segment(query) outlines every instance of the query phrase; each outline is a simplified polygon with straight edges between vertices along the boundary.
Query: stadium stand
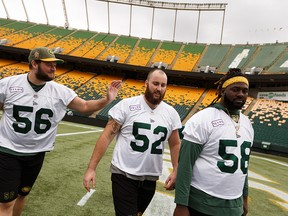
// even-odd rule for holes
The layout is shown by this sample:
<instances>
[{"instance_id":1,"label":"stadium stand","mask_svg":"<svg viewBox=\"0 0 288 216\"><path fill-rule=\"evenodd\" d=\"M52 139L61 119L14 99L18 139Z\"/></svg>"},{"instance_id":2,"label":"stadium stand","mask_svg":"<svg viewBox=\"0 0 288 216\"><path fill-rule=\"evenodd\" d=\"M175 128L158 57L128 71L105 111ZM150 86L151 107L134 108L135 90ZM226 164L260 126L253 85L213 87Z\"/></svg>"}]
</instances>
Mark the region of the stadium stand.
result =
<instances>
[{"instance_id":1,"label":"stadium stand","mask_svg":"<svg viewBox=\"0 0 288 216\"><path fill-rule=\"evenodd\" d=\"M215 100L216 94L216 90L214 89L208 89L210 90L206 90L206 93L200 104L198 106L198 110L200 110L208 106L213 100L214 98Z\"/></svg>"},{"instance_id":2,"label":"stadium stand","mask_svg":"<svg viewBox=\"0 0 288 216\"><path fill-rule=\"evenodd\" d=\"M14 21L8 22L10 21L5 21L2 19L0 19L1 20L0 23L1 27L0 28L0 38L3 39L7 37L9 37L10 40L14 40L12 39L16 38L16 41L19 36L14 34L22 30L23 29L33 26L35 24L24 22L18 21ZM20 35L21 33L22 32L18 33Z\"/></svg>"},{"instance_id":3,"label":"stadium stand","mask_svg":"<svg viewBox=\"0 0 288 216\"><path fill-rule=\"evenodd\" d=\"M79 47L84 43L90 38L94 35L94 33L85 31L76 31L74 32L73 32L67 36L62 38L54 43L49 45L50 48L55 48L59 47L61 50L61 54L70 54L70 52Z\"/></svg>"},{"instance_id":4,"label":"stadium stand","mask_svg":"<svg viewBox=\"0 0 288 216\"><path fill-rule=\"evenodd\" d=\"M9 46L13 46L18 47L17 43L18 44L19 43L23 44L24 41L31 39L43 33L44 32L51 30L53 27L45 25L36 25L29 27L6 36L6 39L10 40L12 42L8 43ZM20 46L20 48L25 48L27 47Z\"/></svg>"},{"instance_id":5,"label":"stadium stand","mask_svg":"<svg viewBox=\"0 0 288 216\"><path fill-rule=\"evenodd\" d=\"M131 79L126 79L122 86L121 90L118 95L121 99L129 97L138 96L136 95L144 94L144 92L145 86L143 81Z\"/></svg>"},{"instance_id":6,"label":"stadium stand","mask_svg":"<svg viewBox=\"0 0 288 216\"><path fill-rule=\"evenodd\" d=\"M94 59L99 55L115 40L117 36L113 35L103 34L99 34L91 40L88 42L89 46L93 47L93 48L84 54L83 57L88 58Z\"/></svg>"},{"instance_id":7,"label":"stadium stand","mask_svg":"<svg viewBox=\"0 0 288 216\"><path fill-rule=\"evenodd\" d=\"M0 29L1 33L4 27L5 30L4 26L13 22L16 22L14 20L8 19L1 19L0 17ZM3 33L0 34L1 36L2 34Z\"/></svg>"},{"instance_id":8,"label":"stadium stand","mask_svg":"<svg viewBox=\"0 0 288 216\"><path fill-rule=\"evenodd\" d=\"M4 39L8 41L2 45L5 45L12 46L22 41L31 37L33 37L33 34L37 34L38 31L38 34L40 29L34 28L33 28L33 24L28 23L14 22L9 24L8 24L1 28L1 31L0 36L2 41ZM32 31L27 31L30 27L34 29L30 30ZM48 28L50 27L45 27Z\"/></svg>"},{"instance_id":9,"label":"stadium stand","mask_svg":"<svg viewBox=\"0 0 288 216\"><path fill-rule=\"evenodd\" d=\"M63 29L65 28L61 28L57 27L59 28L54 28L51 30L42 34L32 38L28 40L23 41L17 44L17 47L20 48L32 49L36 47L42 46L46 46L52 48L56 48L53 46L51 47L50 44L52 44L64 37L72 32L71 30Z\"/></svg>"},{"instance_id":10,"label":"stadium stand","mask_svg":"<svg viewBox=\"0 0 288 216\"><path fill-rule=\"evenodd\" d=\"M24 40L16 45L16 47L21 48L32 49L36 47L43 46L48 46L58 40L59 40L64 37L71 32L66 30L67 29L57 28L53 28L48 31L43 33L43 34L38 35L27 40Z\"/></svg>"},{"instance_id":11,"label":"stadium stand","mask_svg":"<svg viewBox=\"0 0 288 216\"><path fill-rule=\"evenodd\" d=\"M14 63L13 65L13 61L2 61L2 58L1 61L1 65L5 65L4 66L0 66L0 79L4 78L5 77L11 76L19 74L21 74L29 72L29 70L28 63Z\"/></svg>"},{"instance_id":12,"label":"stadium stand","mask_svg":"<svg viewBox=\"0 0 288 216\"><path fill-rule=\"evenodd\" d=\"M168 68L172 68L172 64L180 49L182 45L182 44L174 42L162 42L160 47L156 52L152 58L151 65L153 65L153 63L158 62L166 63L168 66Z\"/></svg>"},{"instance_id":13,"label":"stadium stand","mask_svg":"<svg viewBox=\"0 0 288 216\"><path fill-rule=\"evenodd\" d=\"M284 52L281 55L277 61L268 69L266 73L269 74L275 74L279 73L283 74L288 73L288 48L286 48ZM265 73L264 71L263 75Z\"/></svg>"},{"instance_id":14,"label":"stadium stand","mask_svg":"<svg viewBox=\"0 0 288 216\"><path fill-rule=\"evenodd\" d=\"M70 71L70 69L65 68L61 67L57 67L57 69L55 73L55 77L57 77L61 76L61 75L66 73Z\"/></svg>"},{"instance_id":15,"label":"stadium stand","mask_svg":"<svg viewBox=\"0 0 288 216\"><path fill-rule=\"evenodd\" d=\"M4 59L0 59L0 67L1 67L12 64L16 63L18 61Z\"/></svg>"},{"instance_id":16,"label":"stadium stand","mask_svg":"<svg viewBox=\"0 0 288 216\"><path fill-rule=\"evenodd\" d=\"M96 46L97 42L99 39L99 34L94 34L92 37L82 44L77 48L76 49L71 51L69 54L69 55L81 57L85 55L87 53L94 47ZM100 35L100 40L106 36L104 35Z\"/></svg>"},{"instance_id":17,"label":"stadium stand","mask_svg":"<svg viewBox=\"0 0 288 216\"><path fill-rule=\"evenodd\" d=\"M142 66L147 66L152 56L155 52L159 43L158 41L154 41L143 39L141 39L139 43L134 52L130 58L127 63L133 65Z\"/></svg>"},{"instance_id":18,"label":"stadium stand","mask_svg":"<svg viewBox=\"0 0 288 216\"><path fill-rule=\"evenodd\" d=\"M94 74L85 72L74 70L63 74L55 78L54 81L67 86L72 89L75 90L84 84L96 74Z\"/></svg>"},{"instance_id":19,"label":"stadium stand","mask_svg":"<svg viewBox=\"0 0 288 216\"><path fill-rule=\"evenodd\" d=\"M80 88L76 90L76 93L82 98L87 100L94 99L98 99L104 97L106 94L107 88L110 83L114 80L123 79L123 77L118 76L102 75L98 75L92 79ZM113 106L118 103L121 99L119 98L119 94L123 91L122 87L116 99L110 104L101 110L97 112L92 114L91 117L96 117L96 119L105 120L109 119L108 118L108 112L111 108ZM74 114L79 115L79 113L74 112Z\"/></svg>"},{"instance_id":20,"label":"stadium stand","mask_svg":"<svg viewBox=\"0 0 288 216\"><path fill-rule=\"evenodd\" d=\"M255 53L253 58L251 59L250 60L245 67L247 68L258 67L263 68L263 70L266 70L273 65L279 56L284 52L287 47L287 45L283 44L267 44L263 45L259 45Z\"/></svg>"},{"instance_id":21,"label":"stadium stand","mask_svg":"<svg viewBox=\"0 0 288 216\"><path fill-rule=\"evenodd\" d=\"M249 118L251 119L255 132L255 142L266 142L271 143L271 147L281 146L288 147L288 140L287 136L288 124L288 102L284 102L272 100L264 99L257 99L257 101L249 113Z\"/></svg>"},{"instance_id":22,"label":"stadium stand","mask_svg":"<svg viewBox=\"0 0 288 216\"><path fill-rule=\"evenodd\" d=\"M107 56L116 56L119 58L118 63L126 63L126 60L134 47L138 39L130 37L124 36L119 36L111 46L106 49L101 55L102 56L97 57L97 59L102 60L106 60L107 58Z\"/></svg>"},{"instance_id":23,"label":"stadium stand","mask_svg":"<svg viewBox=\"0 0 288 216\"><path fill-rule=\"evenodd\" d=\"M205 47L205 45L191 44L186 44L179 56L176 60L175 63L172 68L174 70L179 70L192 72L192 71L199 59Z\"/></svg>"},{"instance_id":24,"label":"stadium stand","mask_svg":"<svg viewBox=\"0 0 288 216\"><path fill-rule=\"evenodd\" d=\"M255 51L257 47L257 45L236 45L232 47L232 49L227 56L224 61L217 70L217 73L225 73L230 68L243 68L243 67L251 57Z\"/></svg>"},{"instance_id":25,"label":"stadium stand","mask_svg":"<svg viewBox=\"0 0 288 216\"><path fill-rule=\"evenodd\" d=\"M123 78L118 76L113 76L101 74L102 75L97 75L95 76L86 83L76 90L76 92L79 96L80 97L86 100L97 99L104 97L106 94L107 88L111 81L121 79Z\"/></svg>"},{"instance_id":26,"label":"stadium stand","mask_svg":"<svg viewBox=\"0 0 288 216\"><path fill-rule=\"evenodd\" d=\"M209 44L211 45L207 45L206 49L203 54L198 64L198 71L200 71L200 68L203 67L209 66L210 67L217 68L215 69L219 68L224 59L228 53L230 48L231 48L231 45L225 45L213 44Z\"/></svg>"},{"instance_id":27,"label":"stadium stand","mask_svg":"<svg viewBox=\"0 0 288 216\"><path fill-rule=\"evenodd\" d=\"M184 119L188 114L202 95L205 89L203 88L194 88L183 86L168 85L167 88L164 100L165 101L176 109L182 121L184 120Z\"/></svg>"}]
</instances>

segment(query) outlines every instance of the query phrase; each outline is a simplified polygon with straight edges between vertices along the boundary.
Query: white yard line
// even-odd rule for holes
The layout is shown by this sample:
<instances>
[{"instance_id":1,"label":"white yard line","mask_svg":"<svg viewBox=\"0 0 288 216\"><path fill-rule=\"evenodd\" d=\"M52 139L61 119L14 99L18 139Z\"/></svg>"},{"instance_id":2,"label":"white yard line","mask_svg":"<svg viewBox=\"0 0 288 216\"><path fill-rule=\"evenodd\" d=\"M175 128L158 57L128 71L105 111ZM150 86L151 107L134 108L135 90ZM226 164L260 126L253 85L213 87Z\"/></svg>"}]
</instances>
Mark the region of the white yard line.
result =
<instances>
[{"instance_id":1,"label":"white yard line","mask_svg":"<svg viewBox=\"0 0 288 216\"><path fill-rule=\"evenodd\" d=\"M276 160L270 159L269 159L262 157L252 155L251 157L259 159L264 160L275 163L281 165L288 167L288 164L284 162L280 162Z\"/></svg>"},{"instance_id":2,"label":"white yard line","mask_svg":"<svg viewBox=\"0 0 288 216\"><path fill-rule=\"evenodd\" d=\"M59 124L71 126L82 128L91 129L95 130L95 128L100 128L96 126L89 126L81 124L74 123L61 121Z\"/></svg>"},{"instance_id":3,"label":"white yard line","mask_svg":"<svg viewBox=\"0 0 288 216\"><path fill-rule=\"evenodd\" d=\"M79 206L84 206L89 199L95 191L94 189L91 189L89 193L88 191L81 199L77 204ZM68 136L81 134L94 133L101 132L104 130L102 129L100 130L94 130L90 131L76 132L72 133L58 134L56 135L57 137ZM74 124L63 122L60 123L60 124L72 126L83 128L90 129L94 129L97 127L89 127L82 125Z\"/></svg>"},{"instance_id":4,"label":"white yard line","mask_svg":"<svg viewBox=\"0 0 288 216\"><path fill-rule=\"evenodd\" d=\"M88 191L81 199L77 204L79 206L84 206L89 199L95 191L94 189L91 189L89 193Z\"/></svg>"},{"instance_id":5,"label":"white yard line","mask_svg":"<svg viewBox=\"0 0 288 216\"><path fill-rule=\"evenodd\" d=\"M81 134L94 133L101 132L104 130L98 130L96 131L90 131L76 132L72 133L58 134L55 136L59 137L66 136L77 135Z\"/></svg>"}]
</instances>

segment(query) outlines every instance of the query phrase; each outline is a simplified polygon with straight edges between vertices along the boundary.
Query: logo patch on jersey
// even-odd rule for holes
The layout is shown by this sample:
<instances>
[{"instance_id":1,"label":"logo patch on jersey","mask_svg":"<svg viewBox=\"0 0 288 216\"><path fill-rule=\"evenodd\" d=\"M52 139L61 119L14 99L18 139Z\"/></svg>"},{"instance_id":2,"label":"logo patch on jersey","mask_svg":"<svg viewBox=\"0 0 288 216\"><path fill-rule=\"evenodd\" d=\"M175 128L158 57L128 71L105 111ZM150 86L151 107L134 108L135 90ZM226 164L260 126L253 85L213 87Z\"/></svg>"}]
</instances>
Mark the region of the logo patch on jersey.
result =
<instances>
[{"instance_id":1,"label":"logo patch on jersey","mask_svg":"<svg viewBox=\"0 0 288 216\"><path fill-rule=\"evenodd\" d=\"M141 110L141 108L140 104L136 104L138 105L130 105L129 107L130 111Z\"/></svg>"},{"instance_id":2,"label":"logo patch on jersey","mask_svg":"<svg viewBox=\"0 0 288 216\"><path fill-rule=\"evenodd\" d=\"M11 94L12 93L21 92L21 94L24 90L23 87L10 87L9 89Z\"/></svg>"},{"instance_id":3,"label":"logo patch on jersey","mask_svg":"<svg viewBox=\"0 0 288 216\"><path fill-rule=\"evenodd\" d=\"M213 127L218 127L216 126L224 125L224 123L222 119L218 119L216 120L215 120L211 122Z\"/></svg>"}]
</instances>

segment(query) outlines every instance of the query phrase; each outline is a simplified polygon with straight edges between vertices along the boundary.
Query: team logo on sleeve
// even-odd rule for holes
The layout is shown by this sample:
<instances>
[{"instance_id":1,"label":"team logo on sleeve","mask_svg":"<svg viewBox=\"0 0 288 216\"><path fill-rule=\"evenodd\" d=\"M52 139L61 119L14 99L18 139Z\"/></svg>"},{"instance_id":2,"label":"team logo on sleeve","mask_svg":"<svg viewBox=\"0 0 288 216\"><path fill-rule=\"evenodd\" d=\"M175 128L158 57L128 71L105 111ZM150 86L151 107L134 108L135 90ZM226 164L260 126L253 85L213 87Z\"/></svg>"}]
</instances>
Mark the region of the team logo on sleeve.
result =
<instances>
[{"instance_id":1,"label":"team logo on sleeve","mask_svg":"<svg viewBox=\"0 0 288 216\"><path fill-rule=\"evenodd\" d=\"M129 108L130 111L141 110L141 105L139 104L135 105L130 105Z\"/></svg>"},{"instance_id":2,"label":"team logo on sleeve","mask_svg":"<svg viewBox=\"0 0 288 216\"><path fill-rule=\"evenodd\" d=\"M222 119L218 119L216 120L215 120L211 122L213 127L218 127L216 126L224 125L224 123Z\"/></svg>"}]
</instances>

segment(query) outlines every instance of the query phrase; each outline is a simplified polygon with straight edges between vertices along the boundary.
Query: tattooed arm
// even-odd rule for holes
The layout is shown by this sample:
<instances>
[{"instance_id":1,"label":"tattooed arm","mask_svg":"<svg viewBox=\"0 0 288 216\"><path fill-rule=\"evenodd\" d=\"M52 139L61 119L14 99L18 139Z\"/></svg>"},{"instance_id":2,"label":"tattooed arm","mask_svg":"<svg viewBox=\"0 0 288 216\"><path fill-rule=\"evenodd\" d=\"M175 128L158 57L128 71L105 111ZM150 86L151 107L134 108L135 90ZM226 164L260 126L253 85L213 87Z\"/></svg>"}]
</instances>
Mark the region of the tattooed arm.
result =
<instances>
[{"instance_id":1,"label":"tattooed arm","mask_svg":"<svg viewBox=\"0 0 288 216\"><path fill-rule=\"evenodd\" d=\"M96 169L101 159L105 153L109 145L119 131L121 127L121 126L118 122L113 119L110 119L107 124L104 130L97 141L86 172L84 177L83 184L87 191L90 191L90 182L92 182L92 187L94 188L95 187L96 177Z\"/></svg>"}]
</instances>

